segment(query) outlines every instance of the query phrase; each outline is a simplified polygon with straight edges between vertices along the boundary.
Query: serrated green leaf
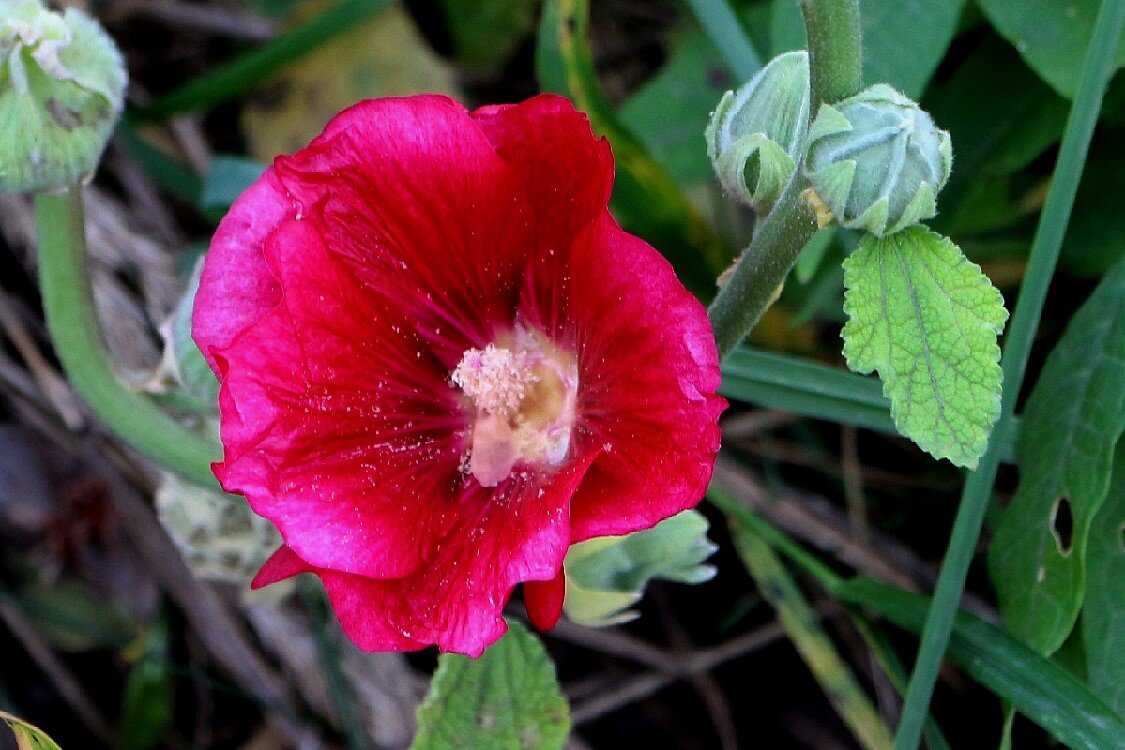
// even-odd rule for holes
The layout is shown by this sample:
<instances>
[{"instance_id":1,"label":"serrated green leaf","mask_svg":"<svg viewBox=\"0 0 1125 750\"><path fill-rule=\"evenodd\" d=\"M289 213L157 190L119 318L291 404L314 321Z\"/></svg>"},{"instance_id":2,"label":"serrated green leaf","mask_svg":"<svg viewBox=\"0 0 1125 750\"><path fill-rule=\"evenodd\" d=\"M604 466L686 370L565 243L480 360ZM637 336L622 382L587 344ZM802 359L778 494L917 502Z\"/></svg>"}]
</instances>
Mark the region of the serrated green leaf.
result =
<instances>
[{"instance_id":1,"label":"serrated green leaf","mask_svg":"<svg viewBox=\"0 0 1125 750\"><path fill-rule=\"evenodd\" d=\"M997 31L1011 43L1032 68L1061 95L1072 98L1076 93L1086 49L1089 45L1101 0L979 0L978 4ZM1125 64L1125 44L1117 46L1116 67Z\"/></svg>"},{"instance_id":2,"label":"serrated green leaf","mask_svg":"<svg viewBox=\"0 0 1125 750\"><path fill-rule=\"evenodd\" d=\"M999 416L1001 376L997 338L1007 317L1002 298L986 276L949 240L919 225L880 239L867 234L861 241L858 250L845 261L845 311L849 318L843 330L844 354L851 369L867 374L878 369L897 429L929 453L964 467L975 467L986 446L991 427Z\"/></svg>"},{"instance_id":3,"label":"serrated green leaf","mask_svg":"<svg viewBox=\"0 0 1125 750\"><path fill-rule=\"evenodd\" d=\"M61 750L58 744L53 741L48 735L38 728L8 713L0 711L0 720L7 724L15 736L18 750Z\"/></svg>"},{"instance_id":4,"label":"serrated green leaf","mask_svg":"<svg viewBox=\"0 0 1125 750\"><path fill-rule=\"evenodd\" d=\"M1055 651L1071 631L1084 597L1087 542L1092 522L1104 500L1110 483L1114 448L1125 424L1125 260L1117 264L1073 317L1062 339L1048 358L1023 411L1023 424L1015 447L1021 482L992 543L988 565L1007 627L1043 654Z\"/></svg>"},{"instance_id":5,"label":"serrated green leaf","mask_svg":"<svg viewBox=\"0 0 1125 750\"><path fill-rule=\"evenodd\" d=\"M1094 521L1087 544L1087 592L1082 611L1082 637L1087 657L1086 662L1087 678L1090 688L1120 714L1125 715L1125 449L1118 446L1113 476L1106 501Z\"/></svg>"},{"instance_id":6,"label":"serrated green leaf","mask_svg":"<svg viewBox=\"0 0 1125 750\"><path fill-rule=\"evenodd\" d=\"M965 0L861 0L860 5L864 54L864 80L870 83L887 82L913 98L919 96L943 57L953 37ZM773 0L770 28L774 54L807 46L799 4L793 0Z\"/></svg>"},{"instance_id":7,"label":"serrated green leaf","mask_svg":"<svg viewBox=\"0 0 1125 750\"><path fill-rule=\"evenodd\" d=\"M564 745L570 728L569 708L559 689L553 665L539 641L519 623L510 622L507 634L476 660L457 654L442 654L428 694L418 711L418 731L410 750L554 750Z\"/></svg>"}]
</instances>

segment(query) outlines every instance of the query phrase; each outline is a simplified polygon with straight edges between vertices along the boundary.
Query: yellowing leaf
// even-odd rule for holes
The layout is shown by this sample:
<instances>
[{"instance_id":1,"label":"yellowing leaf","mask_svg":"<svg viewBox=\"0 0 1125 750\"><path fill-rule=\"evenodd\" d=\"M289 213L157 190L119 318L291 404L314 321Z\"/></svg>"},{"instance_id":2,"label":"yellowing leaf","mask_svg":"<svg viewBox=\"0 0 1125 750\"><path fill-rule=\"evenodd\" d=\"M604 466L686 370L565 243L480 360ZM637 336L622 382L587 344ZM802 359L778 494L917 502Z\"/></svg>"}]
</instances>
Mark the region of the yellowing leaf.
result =
<instances>
[{"instance_id":1,"label":"yellowing leaf","mask_svg":"<svg viewBox=\"0 0 1125 750\"><path fill-rule=\"evenodd\" d=\"M931 454L968 468L975 467L985 448L993 424L999 416L1001 376L997 338L1007 317L1002 297L977 265L967 260L954 243L920 225L882 238L866 235L855 253L844 262L846 295L844 308L849 320L843 329L844 353L850 368L861 373L879 372L897 429Z\"/></svg>"},{"instance_id":2,"label":"yellowing leaf","mask_svg":"<svg viewBox=\"0 0 1125 750\"><path fill-rule=\"evenodd\" d=\"M6 712L0 711L0 719L7 724L14 734L18 750L62 750L48 735L38 728Z\"/></svg>"},{"instance_id":3,"label":"yellowing leaf","mask_svg":"<svg viewBox=\"0 0 1125 750\"><path fill-rule=\"evenodd\" d=\"M251 154L267 164L278 154L295 152L306 145L336 113L362 99L436 92L456 95L457 89L450 71L427 46L405 11L397 5L390 7L296 62L276 77L262 84L257 94L243 109L242 122L248 138Z\"/></svg>"}]
</instances>

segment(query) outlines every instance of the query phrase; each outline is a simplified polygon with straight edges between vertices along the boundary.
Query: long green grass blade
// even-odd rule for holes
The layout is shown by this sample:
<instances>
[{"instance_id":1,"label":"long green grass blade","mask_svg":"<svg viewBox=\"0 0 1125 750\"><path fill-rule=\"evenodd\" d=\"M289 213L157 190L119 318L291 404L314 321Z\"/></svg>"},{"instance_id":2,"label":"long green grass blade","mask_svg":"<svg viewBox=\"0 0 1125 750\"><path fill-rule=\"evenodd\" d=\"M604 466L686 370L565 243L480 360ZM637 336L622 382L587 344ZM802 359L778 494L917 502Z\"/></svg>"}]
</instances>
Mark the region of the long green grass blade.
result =
<instances>
[{"instance_id":1,"label":"long green grass blade","mask_svg":"<svg viewBox=\"0 0 1125 750\"><path fill-rule=\"evenodd\" d=\"M1000 628L959 610L955 616L948 651L949 657L984 686L1008 701L1018 710L1073 750L1112 750L1125 748L1125 721L1066 670L1041 656ZM841 600L870 609L910 632L920 633L931 600L924 595L907 592L880 582L860 578L840 584L831 592Z\"/></svg>"},{"instance_id":2,"label":"long green grass blade","mask_svg":"<svg viewBox=\"0 0 1125 750\"><path fill-rule=\"evenodd\" d=\"M1125 0L1103 0L1087 54L1076 100L1066 126L1055 171L1032 246L1024 281L1009 327L1002 361L1003 379L1003 399L1000 419L977 470L971 474L966 484L921 643L896 736L895 750L916 750L944 652L950 637L968 570L973 557L1001 457L1002 441L1013 433L1010 423L1050 281L1053 274L1107 83L1115 64L1115 53L1125 19Z\"/></svg>"},{"instance_id":3,"label":"long green grass blade","mask_svg":"<svg viewBox=\"0 0 1125 750\"><path fill-rule=\"evenodd\" d=\"M734 74L739 83L747 81L764 65L763 60L742 28L741 23L728 0L684 0L722 56L727 66Z\"/></svg>"},{"instance_id":4,"label":"long green grass blade","mask_svg":"<svg viewBox=\"0 0 1125 750\"><path fill-rule=\"evenodd\" d=\"M137 109L136 114L143 119L163 119L181 112L205 110L237 97L251 90L272 74L318 47L335 36L350 29L379 10L389 5L392 0L344 0L332 8L274 40L254 50L245 53L226 64L168 93L155 98L145 106Z\"/></svg>"},{"instance_id":5,"label":"long green grass blade","mask_svg":"<svg viewBox=\"0 0 1125 750\"><path fill-rule=\"evenodd\" d=\"M715 293L715 278L729 262L728 253L714 230L685 197L666 170L655 161L642 144L619 120L600 90L587 40L589 0L548 0L544 5L538 38L536 67L541 88L569 96L580 110L586 112L595 131L607 138L613 147L617 171L612 207L625 228L645 238L667 257L686 286L703 299L709 299Z\"/></svg>"},{"instance_id":6,"label":"long green grass blade","mask_svg":"<svg viewBox=\"0 0 1125 750\"><path fill-rule=\"evenodd\" d=\"M754 578L763 597L773 606L784 629L834 708L864 748L878 750L890 748L892 736L853 674L819 623L816 615L797 585L768 544L749 528L733 523L735 547L747 569Z\"/></svg>"}]
</instances>

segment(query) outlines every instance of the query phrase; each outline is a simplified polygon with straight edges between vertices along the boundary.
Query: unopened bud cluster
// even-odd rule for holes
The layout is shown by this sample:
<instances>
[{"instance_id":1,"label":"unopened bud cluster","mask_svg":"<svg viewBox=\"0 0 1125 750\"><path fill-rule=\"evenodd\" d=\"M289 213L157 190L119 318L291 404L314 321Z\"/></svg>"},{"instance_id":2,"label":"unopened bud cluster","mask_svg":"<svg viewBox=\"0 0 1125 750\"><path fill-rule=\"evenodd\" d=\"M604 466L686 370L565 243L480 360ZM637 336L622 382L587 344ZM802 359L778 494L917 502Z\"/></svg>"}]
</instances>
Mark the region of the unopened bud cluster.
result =
<instances>
[{"instance_id":1,"label":"unopened bud cluster","mask_svg":"<svg viewBox=\"0 0 1125 750\"><path fill-rule=\"evenodd\" d=\"M708 150L718 179L726 191L761 214L769 211L800 166L811 187L803 194L822 227L834 221L843 226L886 236L936 215L936 197L949 178L953 153L948 133L937 127L931 117L908 97L886 84L877 84L836 104L823 104L809 125L810 79L808 57L804 51L780 54L740 89L724 94L706 130Z\"/></svg>"}]
</instances>

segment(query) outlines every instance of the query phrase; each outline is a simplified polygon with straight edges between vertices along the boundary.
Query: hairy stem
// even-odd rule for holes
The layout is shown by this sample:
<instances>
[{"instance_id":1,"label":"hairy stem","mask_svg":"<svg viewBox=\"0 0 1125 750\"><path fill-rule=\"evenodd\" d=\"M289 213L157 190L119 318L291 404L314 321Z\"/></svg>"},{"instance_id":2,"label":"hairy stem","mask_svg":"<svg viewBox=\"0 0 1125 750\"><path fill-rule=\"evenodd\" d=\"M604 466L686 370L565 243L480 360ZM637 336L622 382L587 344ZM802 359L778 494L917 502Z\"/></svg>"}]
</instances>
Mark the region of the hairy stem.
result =
<instances>
[{"instance_id":1,"label":"hairy stem","mask_svg":"<svg viewBox=\"0 0 1125 750\"><path fill-rule=\"evenodd\" d=\"M772 210L764 219L739 261L731 278L715 298L708 310L720 352L724 357L746 336L772 302L800 253L817 228L813 213L801 195L809 185L798 168ZM812 113L824 101L833 102L854 94L861 86L861 55L858 0L801 0L808 34L813 101Z\"/></svg>"},{"instance_id":2,"label":"hairy stem","mask_svg":"<svg viewBox=\"0 0 1125 750\"><path fill-rule=\"evenodd\" d=\"M159 409L145 397L127 387L116 375L102 337L87 266L84 219L81 189L73 186L60 194L39 193L34 198L39 247L39 272L42 301L51 340L68 379L103 424L132 446L165 468L203 486L218 487L209 465L220 456L218 446L187 429Z\"/></svg>"}]
</instances>

